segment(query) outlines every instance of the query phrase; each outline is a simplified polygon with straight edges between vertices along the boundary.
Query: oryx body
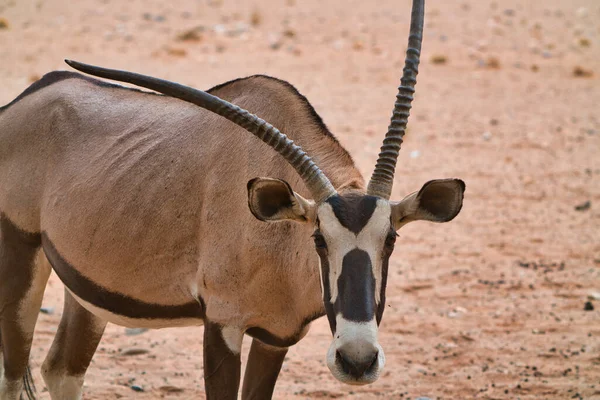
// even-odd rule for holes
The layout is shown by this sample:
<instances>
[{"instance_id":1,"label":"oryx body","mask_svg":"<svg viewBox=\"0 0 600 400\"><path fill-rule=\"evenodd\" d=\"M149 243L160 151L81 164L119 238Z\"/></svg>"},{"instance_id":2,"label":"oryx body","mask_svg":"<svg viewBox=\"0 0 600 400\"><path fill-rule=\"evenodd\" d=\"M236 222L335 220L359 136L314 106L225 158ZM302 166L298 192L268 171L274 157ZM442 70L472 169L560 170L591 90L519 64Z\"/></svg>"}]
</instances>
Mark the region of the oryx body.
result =
<instances>
[{"instance_id":1,"label":"oryx body","mask_svg":"<svg viewBox=\"0 0 600 400\"><path fill-rule=\"evenodd\" d=\"M240 348L244 333L254 337L242 393L244 398L270 398L286 349L304 336L311 321L326 314L334 337L326 362L334 375L344 383L363 384L376 380L384 364L383 351L377 341L377 329L384 310L388 259L392 252L397 229L408 222L419 219L443 222L454 218L461 208L464 185L460 180L432 181L400 202L389 202L394 168L414 88L423 15L422 2L415 0L407 64L390 128L368 189L348 153L334 138L305 98L287 83L260 75L219 85L206 93L149 77L70 62L75 68L103 77L134 83L174 97L129 89L69 72L51 72L0 111L0 348L4 367L0 376L0 399L16 399L21 393L36 316L51 267L33 262L41 250L66 288L65 308L57 336L41 369L53 399L80 398L84 375L107 322L152 328L204 324L204 373L208 398L236 399L240 376ZM242 109L260 116L269 124ZM272 152L256 136L272 147Z\"/></svg>"}]
</instances>

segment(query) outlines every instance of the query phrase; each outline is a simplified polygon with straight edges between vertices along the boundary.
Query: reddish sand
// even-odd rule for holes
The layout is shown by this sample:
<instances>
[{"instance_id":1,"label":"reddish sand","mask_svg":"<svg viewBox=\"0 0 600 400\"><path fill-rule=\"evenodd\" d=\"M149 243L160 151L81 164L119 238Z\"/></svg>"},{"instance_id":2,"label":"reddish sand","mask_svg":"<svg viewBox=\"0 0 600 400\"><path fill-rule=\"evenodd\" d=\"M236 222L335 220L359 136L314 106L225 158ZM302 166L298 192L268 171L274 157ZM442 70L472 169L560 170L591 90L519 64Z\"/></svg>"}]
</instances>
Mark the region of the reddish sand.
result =
<instances>
[{"instance_id":1,"label":"reddish sand","mask_svg":"<svg viewBox=\"0 0 600 400\"><path fill-rule=\"evenodd\" d=\"M349 387L335 381L324 363L331 336L325 319L317 320L306 338L290 350L275 391L276 399L332 398L403 399L426 396L432 399L600 399L600 299L590 300L596 311L583 311L589 295L600 292L600 8L597 0L500 1L486 0L428 0L425 39L417 93L393 191L398 199L432 178L459 177L468 183L463 211L453 222L441 225L416 223L403 228L392 262L388 284L388 308L381 326L380 339L388 360L382 378L368 387ZM362 1L256 0L113 1L5 0L0 3L0 103L7 103L43 73L64 68L63 57L145 73L204 88L241 76L263 72L292 82L305 95L356 160L366 177L370 174L389 118L404 59L410 8L409 0ZM87 374L84 399L136 398L204 398L202 359L202 328L167 329L126 337L124 328L110 324ZM52 314L40 314L31 357L41 399L49 397L38 372L61 316L62 284L52 276L43 305L56 308ZM149 353L125 357L120 350L133 347L147 349ZM141 385L145 392L133 392L131 384Z\"/></svg>"}]
</instances>

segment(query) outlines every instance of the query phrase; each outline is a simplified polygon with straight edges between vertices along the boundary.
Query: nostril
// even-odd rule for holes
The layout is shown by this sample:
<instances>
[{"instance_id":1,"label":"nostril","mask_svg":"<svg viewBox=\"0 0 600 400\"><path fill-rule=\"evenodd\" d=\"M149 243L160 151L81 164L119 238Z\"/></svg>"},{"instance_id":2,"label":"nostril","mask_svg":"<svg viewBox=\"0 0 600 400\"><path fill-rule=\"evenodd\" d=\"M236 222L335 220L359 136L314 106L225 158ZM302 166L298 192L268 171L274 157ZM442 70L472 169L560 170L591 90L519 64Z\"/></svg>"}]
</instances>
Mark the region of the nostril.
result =
<instances>
[{"instance_id":1,"label":"nostril","mask_svg":"<svg viewBox=\"0 0 600 400\"><path fill-rule=\"evenodd\" d=\"M351 375L356 378L361 378L365 373L369 373L373 371L377 365L378 355L378 351L375 351L371 356L366 358L363 360L354 360L348 357L341 351L337 349L336 354L336 361L345 373Z\"/></svg>"}]
</instances>

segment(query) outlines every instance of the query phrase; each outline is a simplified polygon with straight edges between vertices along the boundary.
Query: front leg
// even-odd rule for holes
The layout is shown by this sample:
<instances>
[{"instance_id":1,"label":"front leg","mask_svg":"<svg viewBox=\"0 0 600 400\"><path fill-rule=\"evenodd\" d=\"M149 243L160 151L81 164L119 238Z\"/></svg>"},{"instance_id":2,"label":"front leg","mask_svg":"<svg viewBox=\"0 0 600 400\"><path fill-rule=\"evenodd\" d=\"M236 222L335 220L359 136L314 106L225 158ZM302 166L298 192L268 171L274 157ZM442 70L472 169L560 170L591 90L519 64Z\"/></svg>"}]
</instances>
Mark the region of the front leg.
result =
<instances>
[{"instance_id":1,"label":"front leg","mask_svg":"<svg viewBox=\"0 0 600 400\"><path fill-rule=\"evenodd\" d=\"M204 359L204 377L207 400L236 400L240 382L240 373L241 368L240 353L243 335L243 332L237 328L225 327L206 321L204 328L204 349L203 353Z\"/></svg>"},{"instance_id":2,"label":"front leg","mask_svg":"<svg viewBox=\"0 0 600 400\"><path fill-rule=\"evenodd\" d=\"M278 376L288 348L284 347L282 348L270 346L263 343L256 339L253 339L245 374L242 392L242 400L256 400L271 399Z\"/></svg>"}]
</instances>

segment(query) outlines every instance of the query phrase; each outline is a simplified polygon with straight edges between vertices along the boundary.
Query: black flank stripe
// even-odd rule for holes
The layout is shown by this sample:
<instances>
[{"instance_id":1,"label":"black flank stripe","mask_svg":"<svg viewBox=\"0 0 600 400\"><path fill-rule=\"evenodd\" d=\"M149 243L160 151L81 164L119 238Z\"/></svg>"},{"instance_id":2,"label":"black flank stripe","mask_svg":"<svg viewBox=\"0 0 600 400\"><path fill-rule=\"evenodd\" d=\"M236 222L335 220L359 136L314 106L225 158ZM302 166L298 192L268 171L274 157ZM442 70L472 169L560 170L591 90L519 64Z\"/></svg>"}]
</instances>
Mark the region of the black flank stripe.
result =
<instances>
[{"instance_id":1,"label":"black flank stripe","mask_svg":"<svg viewBox=\"0 0 600 400\"><path fill-rule=\"evenodd\" d=\"M193 301L185 304L175 305L163 305L144 302L117 292L112 292L100 286L81 274L61 256L44 231L42 237L42 245L44 252L61 281L76 295L82 299L100 308L122 316L132 318L157 319L204 318L203 308L199 302Z\"/></svg>"}]
</instances>

